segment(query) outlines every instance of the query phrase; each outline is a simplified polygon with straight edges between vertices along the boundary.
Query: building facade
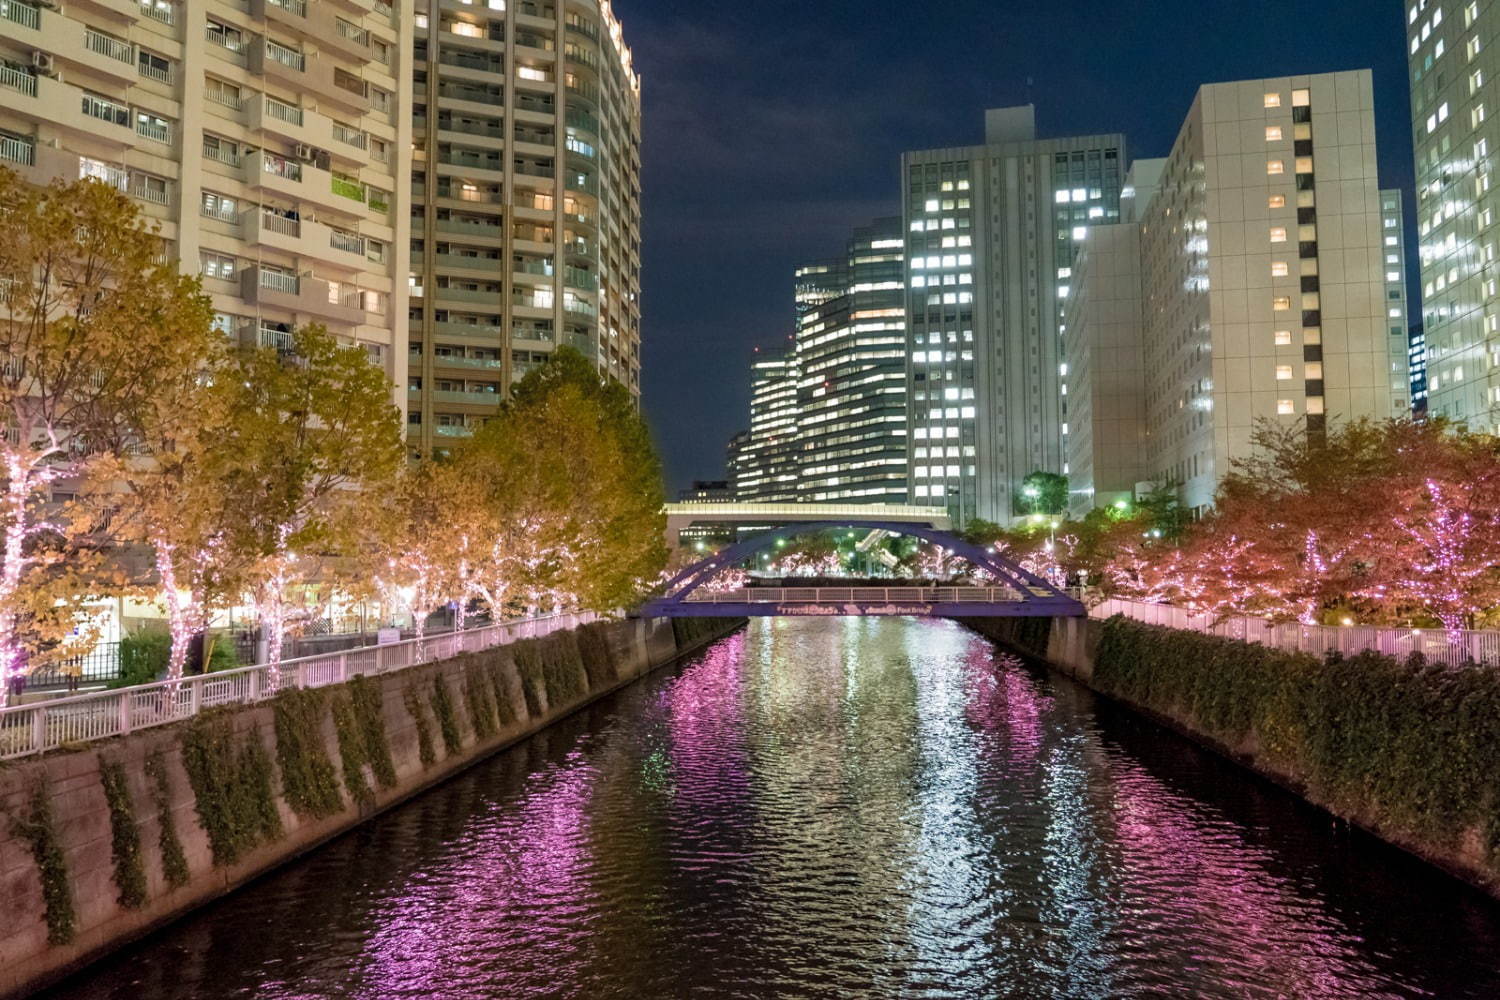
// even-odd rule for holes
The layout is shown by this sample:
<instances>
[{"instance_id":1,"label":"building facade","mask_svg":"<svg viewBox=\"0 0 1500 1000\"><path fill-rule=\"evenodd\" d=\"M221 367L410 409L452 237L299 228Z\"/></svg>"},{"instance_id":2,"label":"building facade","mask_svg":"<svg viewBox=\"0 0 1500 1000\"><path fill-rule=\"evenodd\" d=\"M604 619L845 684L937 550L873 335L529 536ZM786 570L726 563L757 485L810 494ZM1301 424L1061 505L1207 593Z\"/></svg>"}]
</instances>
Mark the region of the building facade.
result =
<instances>
[{"instance_id":1,"label":"building facade","mask_svg":"<svg viewBox=\"0 0 1500 1000\"><path fill-rule=\"evenodd\" d=\"M562 345L574 347L640 397L640 81L608 0L545 0L467 5L417 0L410 261L408 444L422 454L469 435L494 412L511 384Z\"/></svg>"},{"instance_id":2,"label":"building facade","mask_svg":"<svg viewBox=\"0 0 1500 1000\"><path fill-rule=\"evenodd\" d=\"M1404 406L1404 391L1393 387L1392 369L1400 338L1389 334L1381 196L1377 182L1371 73L1362 71L1209 85L1201 88L1165 165L1159 191L1142 213L1141 231L1148 477L1157 484L1178 487L1185 506L1197 510L1211 504L1217 484L1235 459L1249 454L1256 422L1266 420L1323 434L1330 419L1387 418Z\"/></svg>"},{"instance_id":3,"label":"building facade","mask_svg":"<svg viewBox=\"0 0 1500 1000\"><path fill-rule=\"evenodd\" d=\"M1166 160L1136 160L1128 173L1121 200L1121 223L1091 227L1077 257L1072 274L1069 318L1064 335L1070 432L1068 438L1069 514L1082 518L1089 510L1133 499L1140 485L1148 479L1145 457L1146 437L1145 370L1140 210L1154 198Z\"/></svg>"},{"instance_id":4,"label":"building facade","mask_svg":"<svg viewBox=\"0 0 1500 1000\"><path fill-rule=\"evenodd\" d=\"M411 17L384 0L247 0L239 5L210 0L37 4L7 0L0 7L0 162L36 183L92 177L128 193L160 228L165 253L187 273L201 273L223 333L243 343L281 347L294 326L322 322L344 343L362 345L397 385L405 381L406 260L411 122Z\"/></svg>"},{"instance_id":5,"label":"building facade","mask_svg":"<svg viewBox=\"0 0 1500 1000\"><path fill-rule=\"evenodd\" d=\"M759 351L752 365L751 424L747 435L735 452L734 485L736 498L741 501L764 502L788 502L797 500L798 462L798 381L795 351L791 346L781 351Z\"/></svg>"},{"instance_id":6,"label":"building facade","mask_svg":"<svg viewBox=\"0 0 1500 1000\"><path fill-rule=\"evenodd\" d=\"M1391 383L1393 409L1390 416L1398 418L1410 417L1413 411L1412 382L1410 363L1410 318L1407 297L1407 278L1404 239L1403 196L1398 188L1380 191L1381 213L1381 251L1388 354L1388 372Z\"/></svg>"},{"instance_id":7,"label":"building facade","mask_svg":"<svg viewBox=\"0 0 1500 1000\"><path fill-rule=\"evenodd\" d=\"M904 289L905 270L901 219L891 217L855 231L844 258L797 269L798 499L811 502L905 503L907 498L906 373Z\"/></svg>"},{"instance_id":8,"label":"building facade","mask_svg":"<svg viewBox=\"0 0 1500 1000\"><path fill-rule=\"evenodd\" d=\"M1498 195L1494 175L1500 147L1500 5L1482 0L1404 0L1416 165L1416 202L1427 370L1428 411L1485 432L1500 431L1500 266L1496 259L1500 233L1495 226Z\"/></svg>"},{"instance_id":9,"label":"building facade","mask_svg":"<svg viewBox=\"0 0 1500 1000\"><path fill-rule=\"evenodd\" d=\"M975 518L1009 522L1022 479L1033 471L1065 472L1069 422L1063 341L1073 263L1090 227L1118 222L1126 153L1124 136L1118 134L1037 140L1032 107L988 111L985 145L907 153L902 161L906 239L911 502L947 506L958 523Z\"/></svg>"}]
</instances>

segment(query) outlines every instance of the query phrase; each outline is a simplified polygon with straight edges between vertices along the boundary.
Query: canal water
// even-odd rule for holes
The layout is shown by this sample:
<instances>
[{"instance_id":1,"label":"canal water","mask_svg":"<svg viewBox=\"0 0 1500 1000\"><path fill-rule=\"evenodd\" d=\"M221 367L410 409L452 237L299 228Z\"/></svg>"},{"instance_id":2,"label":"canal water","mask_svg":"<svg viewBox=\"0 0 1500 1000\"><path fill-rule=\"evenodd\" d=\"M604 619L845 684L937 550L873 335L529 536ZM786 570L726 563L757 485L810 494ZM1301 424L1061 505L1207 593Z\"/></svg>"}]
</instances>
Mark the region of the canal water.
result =
<instances>
[{"instance_id":1,"label":"canal water","mask_svg":"<svg viewBox=\"0 0 1500 1000\"><path fill-rule=\"evenodd\" d=\"M764 620L507 752L68 983L55 995L84 998L409 998L495 1000L534 998L1191 998L1500 997L1500 906L1394 851L1339 826L1275 788L1069 683L1019 664L958 625L936 620Z\"/></svg>"}]
</instances>

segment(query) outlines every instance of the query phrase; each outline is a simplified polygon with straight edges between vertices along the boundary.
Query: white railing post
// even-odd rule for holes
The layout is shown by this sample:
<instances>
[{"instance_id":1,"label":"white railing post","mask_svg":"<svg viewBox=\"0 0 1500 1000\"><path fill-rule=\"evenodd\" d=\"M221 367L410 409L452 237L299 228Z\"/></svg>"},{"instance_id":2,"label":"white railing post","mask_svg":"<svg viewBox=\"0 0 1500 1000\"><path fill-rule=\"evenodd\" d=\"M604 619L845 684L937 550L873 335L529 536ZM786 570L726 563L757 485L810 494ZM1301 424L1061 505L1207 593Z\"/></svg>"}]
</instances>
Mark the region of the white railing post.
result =
<instances>
[{"instance_id":1,"label":"white railing post","mask_svg":"<svg viewBox=\"0 0 1500 1000\"><path fill-rule=\"evenodd\" d=\"M46 749L46 738L47 732L46 709L44 705L37 705L32 711L32 744L36 752L40 752Z\"/></svg>"},{"instance_id":2,"label":"white railing post","mask_svg":"<svg viewBox=\"0 0 1500 1000\"><path fill-rule=\"evenodd\" d=\"M118 733L123 735L131 732L131 696L127 689L121 692L118 702Z\"/></svg>"}]
</instances>

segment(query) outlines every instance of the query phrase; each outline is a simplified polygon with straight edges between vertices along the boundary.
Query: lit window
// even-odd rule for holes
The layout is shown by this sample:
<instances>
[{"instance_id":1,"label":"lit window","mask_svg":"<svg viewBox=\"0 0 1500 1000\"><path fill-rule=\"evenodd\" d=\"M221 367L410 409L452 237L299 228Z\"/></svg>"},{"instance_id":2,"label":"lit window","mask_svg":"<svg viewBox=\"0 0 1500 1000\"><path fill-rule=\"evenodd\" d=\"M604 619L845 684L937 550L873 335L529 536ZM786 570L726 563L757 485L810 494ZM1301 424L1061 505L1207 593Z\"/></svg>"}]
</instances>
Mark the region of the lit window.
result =
<instances>
[{"instance_id":1,"label":"lit window","mask_svg":"<svg viewBox=\"0 0 1500 1000\"><path fill-rule=\"evenodd\" d=\"M1284 208L1286 204L1286 200L1284 195L1270 195L1268 201L1268 208L1275 209Z\"/></svg>"},{"instance_id":2,"label":"lit window","mask_svg":"<svg viewBox=\"0 0 1500 1000\"><path fill-rule=\"evenodd\" d=\"M1276 126L1268 126L1265 130L1265 137L1267 142L1277 142L1282 140L1283 136L1282 129Z\"/></svg>"},{"instance_id":3,"label":"lit window","mask_svg":"<svg viewBox=\"0 0 1500 1000\"><path fill-rule=\"evenodd\" d=\"M1310 91L1306 89L1297 89L1292 91L1292 107L1306 107L1310 105Z\"/></svg>"},{"instance_id":4,"label":"lit window","mask_svg":"<svg viewBox=\"0 0 1500 1000\"><path fill-rule=\"evenodd\" d=\"M1282 103L1280 93L1266 93L1264 96L1264 107L1269 108L1280 108Z\"/></svg>"},{"instance_id":5,"label":"lit window","mask_svg":"<svg viewBox=\"0 0 1500 1000\"><path fill-rule=\"evenodd\" d=\"M1271 265L1271 273L1273 277L1284 277L1289 275L1289 267L1286 261L1273 261Z\"/></svg>"},{"instance_id":6,"label":"lit window","mask_svg":"<svg viewBox=\"0 0 1500 1000\"><path fill-rule=\"evenodd\" d=\"M1282 227L1274 227L1270 229L1270 242L1275 243L1283 243L1287 241L1287 230Z\"/></svg>"},{"instance_id":7,"label":"lit window","mask_svg":"<svg viewBox=\"0 0 1500 1000\"><path fill-rule=\"evenodd\" d=\"M1277 381L1291 380L1293 377L1293 369L1291 365L1277 365L1275 371Z\"/></svg>"},{"instance_id":8,"label":"lit window","mask_svg":"<svg viewBox=\"0 0 1500 1000\"><path fill-rule=\"evenodd\" d=\"M938 199L930 199L925 202L925 212L938 212L940 209L940 203Z\"/></svg>"},{"instance_id":9,"label":"lit window","mask_svg":"<svg viewBox=\"0 0 1500 1000\"><path fill-rule=\"evenodd\" d=\"M1319 415L1325 412L1324 406L1325 402L1324 398L1320 396L1313 396L1307 398L1306 402L1307 406L1307 413L1311 415Z\"/></svg>"},{"instance_id":10,"label":"lit window","mask_svg":"<svg viewBox=\"0 0 1500 1000\"><path fill-rule=\"evenodd\" d=\"M1304 378L1308 380L1321 380L1323 377L1323 370L1321 362L1307 362L1304 366Z\"/></svg>"},{"instance_id":11,"label":"lit window","mask_svg":"<svg viewBox=\"0 0 1500 1000\"><path fill-rule=\"evenodd\" d=\"M1273 300L1273 309L1276 311L1288 311L1291 307L1291 301L1289 297L1275 297Z\"/></svg>"},{"instance_id":12,"label":"lit window","mask_svg":"<svg viewBox=\"0 0 1500 1000\"><path fill-rule=\"evenodd\" d=\"M1295 415L1295 405L1293 400L1287 399L1277 400L1277 411L1279 415Z\"/></svg>"},{"instance_id":13,"label":"lit window","mask_svg":"<svg viewBox=\"0 0 1500 1000\"><path fill-rule=\"evenodd\" d=\"M1285 168L1284 161L1280 160L1272 160L1267 162L1267 175L1281 175L1285 173Z\"/></svg>"},{"instance_id":14,"label":"lit window","mask_svg":"<svg viewBox=\"0 0 1500 1000\"><path fill-rule=\"evenodd\" d=\"M1313 159L1310 157L1298 157L1295 162L1295 166L1297 174L1308 174L1313 172Z\"/></svg>"},{"instance_id":15,"label":"lit window","mask_svg":"<svg viewBox=\"0 0 1500 1000\"><path fill-rule=\"evenodd\" d=\"M1275 344L1279 346L1290 346L1292 342L1291 330L1278 330L1274 332Z\"/></svg>"}]
</instances>

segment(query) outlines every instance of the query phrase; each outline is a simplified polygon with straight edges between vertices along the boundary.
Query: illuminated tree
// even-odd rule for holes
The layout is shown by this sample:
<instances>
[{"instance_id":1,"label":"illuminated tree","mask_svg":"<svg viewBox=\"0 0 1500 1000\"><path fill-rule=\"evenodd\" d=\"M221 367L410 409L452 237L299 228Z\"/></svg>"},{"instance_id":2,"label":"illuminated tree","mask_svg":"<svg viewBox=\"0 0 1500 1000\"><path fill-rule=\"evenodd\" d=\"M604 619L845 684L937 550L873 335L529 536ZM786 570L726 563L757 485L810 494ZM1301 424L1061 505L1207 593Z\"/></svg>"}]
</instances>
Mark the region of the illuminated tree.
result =
<instances>
[{"instance_id":1,"label":"illuminated tree","mask_svg":"<svg viewBox=\"0 0 1500 1000\"><path fill-rule=\"evenodd\" d=\"M12 676L30 666L74 656L93 643L83 611L91 596L116 591L124 582L115 545L119 498L115 489L89 489L110 448L130 436L135 415L149 409L162 381L176 384L199 363L206 306L194 283L161 261L162 241L144 226L133 203L113 188L89 180L42 189L28 186L9 170L0 170L0 408L5 425L0 444L3 485L3 548L0 558L0 694L5 699ZM71 493L78 499L59 503L56 493Z\"/></svg>"},{"instance_id":2,"label":"illuminated tree","mask_svg":"<svg viewBox=\"0 0 1500 1000\"><path fill-rule=\"evenodd\" d=\"M267 347L238 349L214 389L222 396L224 422L205 437L204 453L210 474L235 507L223 533L226 549L257 611L265 639L270 684L277 686L283 640L292 615L308 594L328 594L332 588L310 589L332 565L331 559L354 552L359 490L376 497L387 491L404 454L397 411L390 401L390 380L361 347L341 347L321 325L294 330L289 352Z\"/></svg>"}]
</instances>

